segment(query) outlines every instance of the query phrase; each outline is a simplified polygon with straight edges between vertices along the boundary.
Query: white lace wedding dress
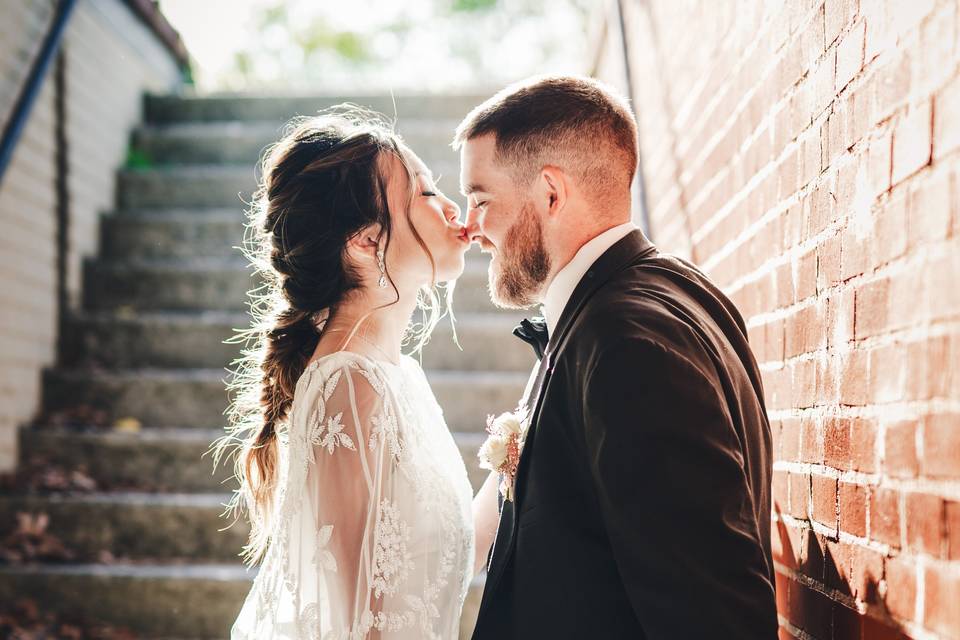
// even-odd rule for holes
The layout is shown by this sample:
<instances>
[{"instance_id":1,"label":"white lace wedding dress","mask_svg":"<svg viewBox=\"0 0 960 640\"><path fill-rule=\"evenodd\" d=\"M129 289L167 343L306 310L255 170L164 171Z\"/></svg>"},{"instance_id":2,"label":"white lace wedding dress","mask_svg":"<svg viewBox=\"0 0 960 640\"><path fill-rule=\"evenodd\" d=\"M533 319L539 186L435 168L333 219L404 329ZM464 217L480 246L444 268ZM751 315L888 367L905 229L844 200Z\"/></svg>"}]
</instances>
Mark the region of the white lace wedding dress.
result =
<instances>
[{"instance_id":1,"label":"white lace wedding dress","mask_svg":"<svg viewBox=\"0 0 960 640\"><path fill-rule=\"evenodd\" d=\"M471 509L472 492L460 454L418 361L404 355L400 366L341 350L310 362L297 383L287 428L279 431L279 483L271 541L252 588L231 631L231 640L327 639L356 638L453 640L458 636L460 612L471 578L474 555L474 536Z\"/></svg>"}]
</instances>

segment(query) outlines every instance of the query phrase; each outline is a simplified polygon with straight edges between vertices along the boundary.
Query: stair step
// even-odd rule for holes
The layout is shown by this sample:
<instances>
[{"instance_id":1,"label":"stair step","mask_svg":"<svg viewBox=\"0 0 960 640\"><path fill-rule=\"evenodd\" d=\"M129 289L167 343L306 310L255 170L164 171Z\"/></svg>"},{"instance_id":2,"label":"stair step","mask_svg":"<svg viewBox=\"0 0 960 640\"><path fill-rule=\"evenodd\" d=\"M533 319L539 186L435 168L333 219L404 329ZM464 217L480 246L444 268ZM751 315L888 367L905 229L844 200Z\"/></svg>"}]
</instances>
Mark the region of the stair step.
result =
<instances>
[{"instance_id":1,"label":"stair step","mask_svg":"<svg viewBox=\"0 0 960 640\"><path fill-rule=\"evenodd\" d=\"M138 261L189 260L199 255L209 260L242 262L246 260L239 247L243 245L247 219L243 211L237 208L207 208L153 209L124 209L101 217L101 247L99 259L109 262ZM489 263L489 256L482 254L476 244L466 253L466 261L484 270Z\"/></svg>"},{"instance_id":2,"label":"stair step","mask_svg":"<svg viewBox=\"0 0 960 640\"><path fill-rule=\"evenodd\" d=\"M241 355L241 344L223 343L250 325L249 316L243 312L215 311L182 312L176 311L152 311L133 313L101 311L81 313L71 316L65 326L64 363L70 366L92 365L113 368L185 368L189 367L210 368L226 367ZM453 330L448 319L440 321L424 351L423 366L434 369L493 370L529 371L534 363L532 350L511 348L519 344L511 333L522 316L508 313L472 313L456 314L456 329L461 351L453 341Z\"/></svg>"},{"instance_id":3,"label":"stair step","mask_svg":"<svg viewBox=\"0 0 960 640\"><path fill-rule=\"evenodd\" d=\"M66 428L37 427L20 429L20 452L24 464L34 457L67 470L80 468L104 490L116 488L138 488L151 491L194 492L230 492L237 486L233 476L232 460L224 460L214 469L212 455L208 453L213 442L225 433L219 429L186 429L147 427L133 433L104 429L82 432ZM475 492L489 473L481 469L476 455L485 437L482 432L454 432L453 436L459 447Z\"/></svg>"},{"instance_id":4,"label":"stair step","mask_svg":"<svg viewBox=\"0 0 960 640\"><path fill-rule=\"evenodd\" d=\"M498 371L476 372L453 370L427 370L426 375L451 430L469 432L484 432L486 427L486 416L515 409L521 397L529 376L528 372Z\"/></svg>"},{"instance_id":5,"label":"stair step","mask_svg":"<svg viewBox=\"0 0 960 640\"><path fill-rule=\"evenodd\" d=\"M230 629L249 591L256 572L235 564L100 564L13 566L0 566L0 600L10 602L19 598L29 598L43 603L43 611L82 616L86 619L135 629L138 636L147 638L218 639L228 637Z\"/></svg>"},{"instance_id":6,"label":"stair step","mask_svg":"<svg viewBox=\"0 0 960 640\"><path fill-rule=\"evenodd\" d=\"M212 457L208 452L212 443L224 434L223 429L143 428L136 432L124 432L105 429L79 431L72 429L40 426L22 428L19 433L22 464L26 464L33 457L68 470L80 468L102 488L138 488L153 491L194 492L230 492L236 487L232 469L224 460L214 469Z\"/></svg>"},{"instance_id":7,"label":"stair step","mask_svg":"<svg viewBox=\"0 0 960 640\"><path fill-rule=\"evenodd\" d=\"M456 282L453 305L455 313L464 312L490 312L501 311L493 303L490 298L488 269L489 257L482 256L478 259L467 261L464 271ZM510 309L510 313L518 314L523 312Z\"/></svg>"},{"instance_id":8,"label":"stair step","mask_svg":"<svg viewBox=\"0 0 960 640\"><path fill-rule=\"evenodd\" d=\"M391 119L396 115L398 128L402 128L408 120L460 120L474 107L490 96L492 92L479 92L472 95L361 95L240 96L231 94L198 96L183 96L151 95L145 98L145 115L149 123L211 122L218 121L259 121L284 122L296 115L311 115L322 109L346 102L362 106L380 113Z\"/></svg>"},{"instance_id":9,"label":"stair step","mask_svg":"<svg viewBox=\"0 0 960 640\"><path fill-rule=\"evenodd\" d=\"M113 371L77 369L46 369L43 376L43 406L50 412L69 409L81 404L104 410L108 421L129 417L137 418L144 425L165 427L217 428L225 423L223 413L228 403L226 387L227 372L219 369L128 369ZM439 404L443 408L448 426L454 431L484 431L486 415L513 409L520 398L528 377L525 371L459 371L429 370L427 375Z\"/></svg>"},{"instance_id":10,"label":"stair step","mask_svg":"<svg viewBox=\"0 0 960 640\"><path fill-rule=\"evenodd\" d=\"M84 263L85 307L91 309L105 309L124 307L139 310L194 310L243 311L248 309L247 292L261 285L263 281L244 260L211 257L195 258L186 259L118 260L88 260ZM498 311L489 298L487 267L480 257L468 259L464 271L457 281L453 306L455 313Z\"/></svg>"},{"instance_id":11,"label":"stair step","mask_svg":"<svg viewBox=\"0 0 960 640\"><path fill-rule=\"evenodd\" d=\"M133 145L148 161L157 165L182 164L237 164L248 166L256 164L268 147L283 136L285 118L278 121L242 121L184 122L140 127L133 133ZM460 119L425 120L417 119L400 122L396 130L429 167L435 162L448 164L457 160L456 152L449 146Z\"/></svg>"},{"instance_id":12,"label":"stair step","mask_svg":"<svg viewBox=\"0 0 960 640\"><path fill-rule=\"evenodd\" d=\"M110 371L59 368L45 370L43 376L43 407L52 412L71 408L78 405L86 405L105 410L109 421L132 417L146 425L168 427L216 428L225 423L223 413L229 402L225 382L228 373L220 369L129 369Z\"/></svg>"},{"instance_id":13,"label":"stair step","mask_svg":"<svg viewBox=\"0 0 960 640\"><path fill-rule=\"evenodd\" d=\"M252 161L247 165L174 165L149 168L125 169L118 171L118 206L131 208L146 207L170 208L175 207L236 207L241 210L247 208L257 187L256 162ZM441 175L440 187L446 195L457 198L459 169L456 155L452 153L447 161L440 163L435 162L429 166L434 175Z\"/></svg>"},{"instance_id":14,"label":"stair step","mask_svg":"<svg viewBox=\"0 0 960 640\"><path fill-rule=\"evenodd\" d=\"M184 165L143 169L124 169L117 172L118 206L125 208L154 207L168 208L173 207L228 207L240 210L246 209L257 186L255 162L247 166L213 165Z\"/></svg>"},{"instance_id":15,"label":"stair step","mask_svg":"<svg viewBox=\"0 0 960 640\"><path fill-rule=\"evenodd\" d=\"M158 564L75 565L0 566L0 599L11 601L20 598L31 598L43 603L43 611L82 616L86 619L136 629L139 638L175 638L195 640L227 637L249 591L258 570L230 564L162 565ZM485 582L485 574L480 574L471 583L462 611L459 637L464 640L472 636Z\"/></svg>"},{"instance_id":16,"label":"stair step","mask_svg":"<svg viewBox=\"0 0 960 640\"><path fill-rule=\"evenodd\" d=\"M64 361L69 366L91 365L114 368L135 368L139 367L172 368L198 367L203 368L225 367L241 355L242 345L224 342L249 325L249 316L241 312L196 311L190 312L161 311L132 313L105 311L80 313L69 318L65 326Z\"/></svg>"},{"instance_id":17,"label":"stair step","mask_svg":"<svg viewBox=\"0 0 960 640\"><path fill-rule=\"evenodd\" d=\"M235 522L222 516L230 493L198 493L190 494L113 492L97 493L0 496L0 535L9 534L14 526L17 512L44 513L49 516L48 532L63 542L65 547L83 561L96 561L101 552L109 552L114 558L130 560L155 559L201 561L240 562L239 556L250 530L243 518Z\"/></svg>"},{"instance_id":18,"label":"stair step","mask_svg":"<svg viewBox=\"0 0 960 640\"><path fill-rule=\"evenodd\" d=\"M109 260L134 259L178 258L186 259L195 256L243 259L240 248L243 244L246 217L240 207L235 209L215 210L203 215L197 215L193 212L172 213L165 211L157 213L148 210L137 215L108 215L101 218L101 245L100 256Z\"/></svg>"},{"instance_id":19,"label":"stair step","mask_svg":"<svg viewBox=\"0 0 960 640\"><path fill-rule=\"evenodd\" d=\"M448 319L441 321L435 329L430 341L423 351L423 367L433 370L503 370L529 373L536 362L533 351L511 334L523 316L518 313L502 311L498 312L474 312L456 313L456 333L462 352L453 341L453 330ZM455 296L455 312L460 303Z\"/></svg>"},{"instance_id":20,"label":"stair step","mask_svg":"<svg viewBox=\"0 0 960 640\"><path fill-rule=\"evenodd\" d=\"M141 310L193 310L242 311L247 309L247 292L261 285L263 281L253 273L252 268L241 260L212 259L204 260L195 258L188 260L144 261L121 261L89 260L84 263L84 283L85 307L89 309L107 309L119 307Z\"/></svg>"}]
</instances>

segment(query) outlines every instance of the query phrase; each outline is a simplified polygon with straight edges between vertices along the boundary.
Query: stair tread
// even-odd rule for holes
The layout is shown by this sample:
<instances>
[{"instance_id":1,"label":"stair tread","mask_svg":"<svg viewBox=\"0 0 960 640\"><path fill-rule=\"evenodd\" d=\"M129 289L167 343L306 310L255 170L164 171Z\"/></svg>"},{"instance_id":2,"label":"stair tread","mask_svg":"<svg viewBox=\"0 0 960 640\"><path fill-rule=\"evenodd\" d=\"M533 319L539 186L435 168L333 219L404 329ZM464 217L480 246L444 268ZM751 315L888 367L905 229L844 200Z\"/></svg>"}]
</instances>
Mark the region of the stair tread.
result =
<instances>
[{"instance_id":1,"label":"stair tread","mask_svg":"<svg viewBox=\"0 0 960 640\"><path fill-rule=\"evenodd\" d=\"M223 368L169 368L139 367L135 368L112 369L58 368L50 370L61 375L100 378L106 380L113 380L129 378L149 378L163 380L180 379L202 381L211 381L219 378L227 373ZM425 374L435 380L447 382L457 380L489 383L494 382L503 382L512 383L527 380L529 372L504 370L460 370L426 369Z\"/></svg>"},{"instance_id":2,"label":"stair tread","mask_svg":"<svg viewBox=\"0 0 960 640\"><path fill-rule=\"evenodd\" d=\"M171 564L155 563L117 563L108 564L91 563L73 564L48 564L0 565L0 574L8 574L55 575L125 577L159 579L197 579L230 581L254 579L257 569L248 569L241 564L221 563L195 563L197 562Z\"/></svg>"},{"instance_id":3,"label":"stair tread","mask_svg":"<svg viewBox=\"0 0 960 640\"><path fill-rule=\"evenodd\" d=\"M219 137L224 135L239 134L245 137L254 137L266 134L279 136L285 123L273 119L255 120L246 120L231 119L227 120L191 121L184 122L147 123L137 128L137 134L180 136L186 137L201 136ZM446 128L453 138L453 133L462 118L452 117L448 118L405 118L397 124L397 130L403 134L409 135Z\"/></svg>"},{"instance_id":4,"label":"stair tread","mask_svg":"<svg viewBox=\"0 0 960 640\"><path fill-rule=\"evenodd\" d=\"M188 323L249 322L250 317L248 313L241 311L207 309L185 310L148 310L138 311L133 315L108 309L92 309L73 312L73 319L102 322L177 323ZM464 325L474 326L488 324L502 325L523 317L522 312L509 310L501 311L467 311L455 313L457 326ZM448 325L440 324L437 329L442 329Z\"/></svg>"},{"instance_id":5,"label":"stair tread","mask_svg":"<svg viewBox=\"0 0 960 640\"><path fill-rule=\"evenodd\" d=\"M64 427L41 427L23 427L21 431L44 434L60 437L123 442L128 442L132 440L142 440L146 444L152 442L169 442L174 441L190 443L210 442L224 435L225 431L221 429L164 427L144 427L140 430L135 432L127 432L108 429L81 431ZM474 441L478 436L483 437L482 433L455 430L451 432L455 440L462 440L466 442Z\"/></svg>"},{"instance_id":6,"label":"stair tread","mask_svg":"<svg viewBox=\"0 0 960 640\"><path fill-rule=\"evenodd\" d=\"M13 494L0 495L0 500L24 499L34 501L42 501L57 504L106 504L163 507L198 508L219 508L230 499L232 494L228 492L160 492L124 491L70 492L55 492L17 495Z\"/></svg>"}]
</instances>

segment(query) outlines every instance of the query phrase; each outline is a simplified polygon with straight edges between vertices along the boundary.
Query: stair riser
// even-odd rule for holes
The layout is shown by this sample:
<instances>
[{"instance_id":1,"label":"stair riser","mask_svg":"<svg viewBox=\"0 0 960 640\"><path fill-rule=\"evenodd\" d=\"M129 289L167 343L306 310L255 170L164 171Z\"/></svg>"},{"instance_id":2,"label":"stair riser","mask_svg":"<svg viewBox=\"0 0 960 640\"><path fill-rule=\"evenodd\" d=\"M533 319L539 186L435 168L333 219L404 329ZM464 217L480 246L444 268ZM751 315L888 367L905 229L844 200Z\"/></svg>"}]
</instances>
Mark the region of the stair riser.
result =
<instances>
[{"instance_id":1,"label":"stair riser","mask_svg":"<svg viewBox=\"0 0 960 640\"><path fill-rule=\"evenodd\" d=\"M94 376L75 371L45 370L44 375L43 397L44 406L49 412L81 405L87 405L103 409L111 423L115 420L127 417L138 418L144 426L205 428L221 428L225 421L223 414L229 400L224 383L210 376L194 379L170 376L159 377L153 376Z\"/></svg>"},{"instance_id":2,"label":"stair riser","mask_svg":"<svg viewBox=\"0 0 960 640\"><path fill-rule=\"evenodd\" d=\"M180 376L169 374L161 376L132 376L94 375L81 371L45 370L44 375L43 400L46 410L55 411L84 404L105 410L109 422L126 417L138 418L144 426L204 428L219 428L226 422L223 413L229 401L223 380L227 375ZM526 378L524 373L489 375L474 379L466 375L453 377L431 371L428 375L440 406L444 409L447 425L454 431L484 431L486 415L513 409L521 396Z\"/></svg>"},{"instance_id":3,"label":"stair riser","mask_svg":"<svg viewBox=\"0 0 960 640\"><path fill-rule=\"evenodd\" d=\"M218 127L212 131L154 128L141 129L134 135L134 146L148 161L157 165L180 164L235 164L249 166L259 162L266 153L269 146L278 141L283 135L280 127ZM439 126L429 129L418 127L416 131L409 133L399 131L407 145L433 170L433 165L443 166L446 173L450 173L450 167L458 161L458 154L449 146L454 130L455 123L446 128Z\"/></svg>"},{"instance_id":4,"label":"stair riser","mask_svg":"<svg viewBox=\"0 0 960 640\"><path fill-rule=\"evenodd\" d=\"M104 367L121 369L144 367L167 368L224 368L240 356L242 345L223 343L235 335L234 328L241 328L250 323L243 315L235 321L224 320L219 322L197 321L148 322L102 318L75 319L68 325L66 346L70 357L65 363L72 366L94 364Z\"/></svg>"},{"instance_id":5,"label":"stair riser","mask_svg":"<svg viewBox=\"0 0 960 640\"><path fill-rule=\"evenodd\" d=\"M65 333L65 363L72 366L93 364L110 368L156 367L161 368L226 368L241 355L241 344L223 343L249 324L248 316L238 315L215 321L198 319L193 322L181 319L162 320L122 319L106 316L75 318L68 323ZM510 334L517 321L512 315L499 318L493 315L488 322L460 322L456 329L462 352L454 342L449 321L444 320L436 328L423 354L423 367L432 369L529 371L534 362L534 355Z\"/></svg>"},{"instance_id":6,"label":"stair riser","mask_svg":"<svg viewBox=\"0 0 960 640\"><path fill-rule=\"evenodd\" d=\"M399 120L399 128L408 119L429 120L460 120L474 107L491 95L483 93L469 96L312 96L283 98L239 97L232 96L191 99L163 96L148 96L144 104L147 121L153 123L233 121L284 122L296 115L310 115L335 105L350 102L378 112L392 118L395 113Z\"/></svg>"},{"instance_id":7,"label":"stair riser","mask_svg":"<svg viewBox=\"0 0 960 640\"><path fill-rule=\"evenodd\" d=\"M112 309L122 306L144 311L155 310L191 310L244 311L248 309L248 291L261 285L262 280L241 263L224 263L223 267L198 269L126 265L114 263L86 262L85 267L85 305L92 309ZM486 272L469 267L457 281L453 306L455 313L476 312L492 312L500 310L490 301Z\"/></svg>"},{"instance_id":8,"label":"stair riser","mask_svg":"<svg viewBox=\"0 0 960 640\"><path fill-rule=\"evenodd\" d=\"M179 217L174 218L125 216L114 215L103 218L101 225L101 256L107 259L191 258L197 256L240 259L244 259L239 247L243 245L245 219L242 210L239 206L233 219L195 217L191 218Z\"/></svg>"},{"instance_id":9,"label":"stair riser","mask_svg":"<svg viewBox=\"0 0 960 640\"><path fill-rule=\"evenodd\" d=\"M472 326L468 324L458 324L456 331L462 352L453 341L453 333L448 320L444 320L436 327L429 343L424 349L423 366L428 369L438 369L488 371L497 370L529 372L536 361L533 351L511 334L519 320L519 316L504 314L503 318L483 326Z\"/></svg>"},{"instance_id":10,"label":"stair riser","mask_svg":"<svg viewBox=\"0 0 960 640\"><path fill-rule=\"evenodd\" d=\"M439 404L443 409L446 421L451 430L469 432L483 432L486 427L486 419L488 415L513 410L517 405L522 395L527 376L523 373L515 374L504 373L494 376L488 376L481 382L474 382L465 376L458 380L451 380L436 372L428 372L427 376Z\"/></svg>"},{"instance_id":11,"label":"stair riser","mask_svg":"<svg viewBox=\"0 0 960 640\"><path fill-rule=\"evenodd\" d=\"M255 161L248 165L227 168L219 167L211 168L207 166L125 170L118 172L118 205L125 208L198 207L224 207L244 209L252 199L257 187ZM463 209L465 204L458 194L459 169L453 157L450 162L429 166L432 172L441 177L438 183L439 188Z\"/></svg>"},{"instance_id":12,"label":"stair riser","mask_svg":"<svg viewBox=\"0 0 960 640\"><path fill-rule=\"evenodd\" d=\"M243 311L247 309L247 292L259 286L263 281L241 265L196 270L153 267L125 266L87 261L84 266L85 270L85 306L92 309L112 309L122 306L140 310L192 310Z\"/></svg>"},{"instance_id":13,"label":"stair riser","mask_svg":"<svg viewBox=\"0 0 960 640\"><path fill-rule=\"evenodd\" d=\"M202 168L192 169L128 170L118 172L118 205L122 208L181 207L226 207L242 209L250 202L257 185L254 166L228 170Z\"/></svg>"},{"instance_id":14,"label":"stair riser","mask_svg":"<svg viewBox=\"0 0 960 640\"><path fill-rule=\"evenodd\" d=\"M135 434L111 433L73 433L68 431L37 428L25 428L20 431L21 459L26 462L35 457L67 470L80 468L104 490L131 488L153 491L188 492L229 492L236 488L232 467L224 460L215 468L210 454L205 455L213 442L222 432L213 430L206 439L144 439Z\"/></svg>"},{"instance_id":15,"label":"stair riser","mask_svg":"<svg viewBox=\"0 0 960 640\"><path fill-rule=\"evenodd\" d=\"M30 598L43 603L43 610L70 615L81 615L87 619L135 629L138 637L163 638L219 639L226 638L251 586L251 580L148 578L118 576L107 574L55 575L0 573L0 600L10 601L21 598Z\"/></svg>"},{"instance_id":16,"label":"stair riser","mask_svg":"<svg viewBox=\"0 0 960 640\"><path fill-rule=\"evenodd\" d=\"M247 538L249 527L241 520L228 527L233 520L220 516L224 507L158 504L147 495L144 501L136 503L123 501L107 502L81 500L51 496L0 497L0 534L8 534L15 523L17 512L46 513L49 517L48 532L56 537L82 561L97 561L99 552L107 551L117 558L136 560L155 558L219 562L239 561L239 554Z\"/></svg>"},{"instance_id":17,"label":"stair riser","mask_svg":"<svg viewBox=\"0 0 960 640\"><path fill-rule=\"evenodd\" d=\"M214 469L212 456L208 451L215 440L224 433L212 430L207 439L145 438L132 434L110 432L81 434L59 429L23 428L20 433L21 460L24 464L33 459L39 459L65 470L82 469L84 474L97 482L98 490L108 491L122 489L144 491L160 491L180 493L199 492L231 492L238 484L233 476L233 457L224 458ZM480 469L477 454L485 436L481 433L454 433L454 437L463 458L474 490L478 490L488 472Z\"/></svg>"},{"instance_id":18,"label":"stair riser","mask_svg":"<svg viewBox=\"0 0 960 640\"><path fill-rule=\"evenodd\" d=\"M174 212L153 211L149 214L138 212L119 212L103 217L101 224L101 258L106 260L187 259L198 257L245 261L246 259L238 247L243 245L247 221L246 214L238 207L235 211L215 209L216 214L206 214L210 209L178 210ZM467 255L467 262L470 268L485 271L489 261L489 256L483 255L474 245Z\"/></svg>"},{"instance_id":19,"label":"stair riser","mask_svg":"<svg viewBox=\"0 0 960 640\"><path fill-rule=\"evenodd\" d=\"M88 620L136 629L137 637L150 638L214 639L227 637L250 589L255 571L249 572L250 578L142 577L134 575L117 575L113 572L35 572L13 568L0 571L0 598L9 601L21 598L30 598L43 603L41 611L82 616ZM459 638L465 640L471 637L483 592L484 578L480 577L471 583L462 611Z\"/></svg>"}]
</instances>

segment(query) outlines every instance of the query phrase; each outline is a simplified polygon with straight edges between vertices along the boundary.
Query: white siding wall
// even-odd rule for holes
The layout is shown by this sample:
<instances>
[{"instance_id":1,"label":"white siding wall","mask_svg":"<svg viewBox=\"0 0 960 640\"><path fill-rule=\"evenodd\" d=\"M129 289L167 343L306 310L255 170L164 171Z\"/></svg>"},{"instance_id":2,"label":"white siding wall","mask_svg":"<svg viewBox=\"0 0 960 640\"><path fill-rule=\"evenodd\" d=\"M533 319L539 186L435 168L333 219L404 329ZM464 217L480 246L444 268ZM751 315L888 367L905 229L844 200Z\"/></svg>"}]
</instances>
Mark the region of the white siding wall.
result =
<instances>
[{"instance_id":1,"label":"white siding wall","mask_svg":"<svg viewBox=\"0 0 960 640\"><path fill-rule=\"evenodd\" d=\"M124 162L129 134L140 118L143 93L176 89L181 78L175 60L120 0L81 0L72 13L62 45L66 60L67 130L69 159L70 226L67 282L71 307L80 304L82 259L97 252L98 216L113 205L115 170ZM16 460L16 429L32 419L40 407L42 370L56 360L56 205L55 126L53 72L51 67L0 188L0 470L12 469ZM53 15L53 0L6 0L0 4L0 122L6 122Z\"/></svg>"}]
</instances>

